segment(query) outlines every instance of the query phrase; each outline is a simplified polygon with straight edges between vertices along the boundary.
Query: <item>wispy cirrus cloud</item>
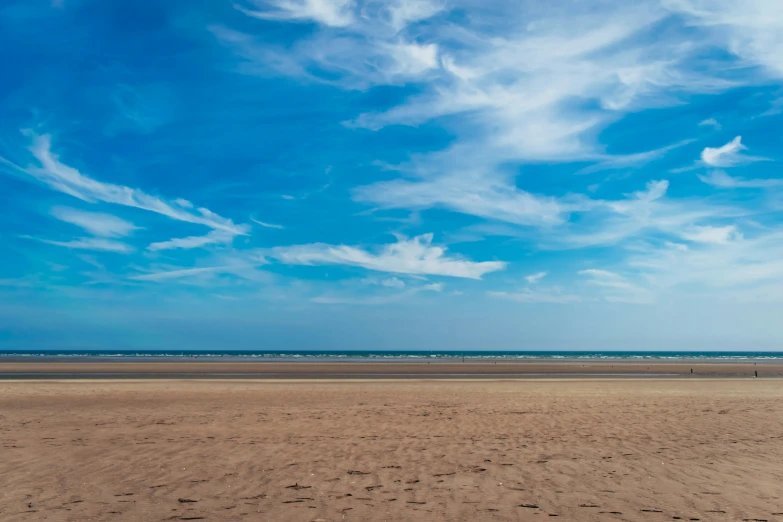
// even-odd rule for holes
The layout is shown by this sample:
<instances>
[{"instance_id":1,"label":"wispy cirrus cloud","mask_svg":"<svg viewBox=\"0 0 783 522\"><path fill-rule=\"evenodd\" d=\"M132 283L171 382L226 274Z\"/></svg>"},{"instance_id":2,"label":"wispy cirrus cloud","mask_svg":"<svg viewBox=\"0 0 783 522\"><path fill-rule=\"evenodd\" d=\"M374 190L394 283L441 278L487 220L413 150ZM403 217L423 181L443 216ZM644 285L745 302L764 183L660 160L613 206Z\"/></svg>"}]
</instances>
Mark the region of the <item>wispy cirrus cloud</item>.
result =
<instances>
[{"instance_id":1,"label":"wispy cirrus cloud","mask_svg":"<svg viewBox=\"0 0 783 522\"><path fill-rule=\"evenodd\" d=\"M697 125L704 127L711 127L715 129L716 130L720 130L722 129L722 125L714 118L709 118L704 120L703 120Z\"/></svg>"},{"instance_id":2,"label":"wispy cirrus cloud","mask_svg":"<svg viewBox=\"0 0 783 522\"><path fill-rule=\"evenodd\" d=\"M712 186L725 189L739 188L763 189L768 188L783 187L783 179L778 178L758 179L748 179L740 177L729 176L724 170L715 170L705 175L699 175L699 179L705 183Z\"/></svg>"},{"instance_id":3,"label":"wispy cirrus cloud","mask_svg":"<svg viewBox=\"0 0 783 522\"><path fill-rule=\"evenodd\" d=\"M155 242L148 245L147 249L151 251L157 251L177 249L191 249L204 247L209 245L220 244L228 244L232 242L235 235L221 230L215 230L206 235L200 236L193 236L181 238L175 238L160 242Z\"/></svg>"},{"instance_id":4,"label":"wispy cirrus cloud","mask_svg":"<svg viewBox=\"0 0 783 522\"><path fill-rule=\"evenodd\" d=\"M683 239L700 243L709 243L724 244L734 240L738 240L742 238L742 233L735 224L721 227L709 226L695 227L689 230L684 231L682 235Z\"/></svg>"},{"instance_id":5,"label":"wispy cirrus cloud","mask_svg":"<svg viewBox=\"0 0 783 522\"><path fill-rule=\"evenodd\" d=\"M390 304L405 301L414 296L426 292L430 292L441 293L444 287L443 283L430 283L410 288L406 290L389 294L385 294L360 297L350 297L326 295L317 296L310 299L311 302L320 304L331 305L379 305Z\"/></svg>"},{"instance_id":6,"label":"wispy cirrus cloud","mask_svg":"<svg viewBox=\"0 0 783 522\"><path fill-rule=\"evenodd\" d=\"M481 279L483 275L504 269L507 263L498 261L475 262L455 256L449 256L445 248L432 245L433 234L426 234L409 239L399 236L397 243L382 246L377 253L357 247L342 245L312 244L272 248L268 255L281 263L301 265L341 265L361 267L369 270L402 274L431 275L449 276L458 278Z\"/></svg>"},{"instance_id":7,"label":"wispy cirrus cloud","mask_svg":"<svg viewBox=\"0 0 783 522\"><path fill-rule=\"evenodd\" d=\"M731 0L663 0L663 6L684 17L689 24L703 30L704 43L723 47L748 65L764 67L765 74L778 78L783 77L783 4L775 0L748 0L738 3Z\"/></svg>"},{"instance_id":8,"label":"wispy cirrus cloud","mask_svg":"<svg viewBox=\"0 0 783 522\"><path fill-rule=\"evenodd\" d=\"M592 269L580 271L588 285L600 290L603 298L615 302L646 304L658 301L664 296L671 298L682 297L681 290L686 287L689 298L706 298L728 302L757 300L783 302L783 296L774 294L783 284L783 249L781 241L783 233L778 225L763 227L750 222L745 232L737 225L690 227L681 230L676 241L663 241L651 238L634 243L610 270Z\"/></svg>"},{"instance_id":9,"label":"wispy cirrus cloud","mask_svg":"<svg viewBox=\"0 0 783 522\"><path fill-rule=\"evenodd\" d=\"M209 274L214 274L229 270L231 268L223 265L216 267L207 267L167 270L130 276L129 279L140 281L152 281L156 282L195 277L200 275Z\"/></svg>"},{"instance_id":10,"label":"wispy cirrus cloud","mask_svg":"<svg viewBox=\"0 0 783 522\"><path fill-rule=\"evenodd\" d=\"M472 4L401 2L398 12L423 12L422 16L403 17L403 22L391 23L390 9L370 9L371 3L339 4L352 12L338 31L321 16L308 16L316 26L314 33L296 40L286 58L291 76L317 69L332 71L327 83L349 88L385 83L426 82L419 92L386 110L362 113L347 122L350 126L376 130L395 125L415 126L430 122L443 123L455 136L454 143L444 150L421 155L402 167L405 177L359 187L353 190L354 200L383 209L414 209L441 208L492 220L553 230L565 226L563 239L554 241L575 247L618 242L641 232L662 230L676 235L678 228L697 226L725 209L660 199L657 203L626 205L622 202L593 201L586 197L556 198L524 191L504 166L511 162L594 161L581 172L633 168L658 159L693 139L634 154L608 155L594 138L599 131L629 112L679 103L681 95L720 92L754 80L702 64L706 47L730 44L719 40L702 43L688 31L676 29L683 20L693 23L698 13L683 3L589 4L564 1L556 3L561 9L519 9L517 4L503 2L486 8ZM467 9L472 15L444 25L416 23L458 9ZM567 222L573 214L590 215L587 228L577 230ZM414 51L400 68L400 45L411 45ZM729 161L731 154L706 152L707 161ZM258 55L253 59L258 67L275 68L275 64ZM668 26L667 38L654 38L656 29Z\"/></svg>"},{"instance_id":11,"label":"wispy cirrus cloud","mask_svg":"<svg viewBox=\"0 0 783 522\"><path fill-rule=\"evenodd\" d=\"M272 20L314 24L318 29L290 46L283 47L273 46L251 34L220 25L212 25L209 30L221 42L232 49L242 60L239 71L265 75L275 73L351 89L363 89L380 84L397 84L415 80L439 68L437 45L431 42L420 42L406 35L406 28L434 16L443 9L443 5L437 2L422 0L399 0L387 2L373 2L341 0L275 0L271 2L252 2L254 9L239 5L239 10L252 17L266 21Z\"/></svg>"},{"instance_id":12,"label":"wispy cirrus cloud","mask_svg":"<svg viewBox=\"0 0 783 522\"><path fill-rule=\"evenodd\" d=\"M61 162L59 156L52 151L50 135L33 135L33 142L30 151L40 163L39 167L32 166L21 170L53 189L87 202L103 202L141 209L163 215L174 220L203 225L213 229L236 235L245 235L248 231L248 226L235 224L230 219L224 218L205 208L193 208L192 204L183 205L184 199L168 201L148 194L140 190L120 185L98 181Z\"/></svg>"},{"instance_id":13,"label":"wispy cirrus cloud","mask_svg":"<svg viewBox=\"0 0 783 522\"><path fill-rule=\"evenodd\" d=\"M129 235L139 228L134 225L135 224L110 214L94 212L88 212L66 207L53 207L51 211L52 216L62 221L78 226L94 236L98 236L112 238L124 237Z\"/></svg>"},{"instance_id":14,"label":"wispy cirrus cloud","mask_svg":"<svg viewBox=\"0 0 783 522\"><path fill-rule=\"evenodd\" d=\"M406 286L405 282L400 279L396 277L393 277L381 280L379 284L385 287L396 288L400 289Z\"/></svg>"},{"instance_id":15,"label":"wispy cirrus cloud","mask_svg":"<svg viewBox=\"0 0 783 522\"><path fill-rule=\"evenodd\" d=\"M660 235L681 238L717 220L746 215L747 211L724 204L714 203L708 200L692 198L677 199L668 197L669 180L652 180L647 183L645 189L631 193L620 199L590 200L584 202L580 220L576 223L570 222L542 238L541 245L546 248L567 249L616 245L632 239L652 235Z\"/></svg>"},{"instance_id":16,"label":"wispy cirrus cloud","mask_svg":"<svg viewBox=\"0 0 783 522\"><path fill-rule=\"evenodd\" d=\"M383 278L372 276L361 278L360 283L365 286L379 286L389 288L403 289L407 286L406 282L398 277L395 276Z\"/></svg>"},{"instance_id":17,"label":"wispy cirrus cloud","mask_svg":"<svg viewBox=\"0 0 783 522\"><path fill-rule=\"evenodd\" d=\"M783 233L778 229L762 230L750 236L731 238L727 240L693 243L689 245L674 243L640 245L625 261L626 267L641 274L642 280L647 281L648 288L661 292L672 292L682 285L687 285L691 288L701 288L700 292L725 300L730 300L736 295L748 296L754 292L767 293L768 289L777 287L783 283ZM711 289L720 289L720 294L710 294ZM776 300L783 300L783 295Z\"/></svg>"},{"instance_id":18,"label":"wispy cirrus cloud","mask_svg":"<svg viewBox=\"0 0 783 522\"><path fill-rule=\"evenodd\" d=\"M518 9L518 3L503 3L485 11L472 5L471 18L457 29L425 32L421 38L439 43L441 60L432 88L387 111L363 113L353 121L353 125L376 130L391 125L415 125L449 116L453 118L449 124L461 138L450 154L491 157L498 165L504 161L564 160L589 159L605 161L603 152L591 138L596 132L628 111L674 103L679 92L717 92L736 84L724 78L697 73L690 65L698 50L684 34L672 34L666 39L650 38L656 26L666 22L671 13L652 2L625 4L557 2L562 9L542 10ZM508 18L507 24L498 25L496 16L501 13ZM587 104L578 104L575 100L592 100Z\"/></svg>"},{"instance_id":19,"label":"wispy cirrus cloud","mask_svg":"<svg viewBox=\"0 0 783 522\"><path fill-rule=\"evenodd\" d=\"M687 139L674 144L653 150L634 154L607 156L607 158L595 164L580 170L576 174L586 174L608 170L629 169L638 168L646 165L651 162L664 157L669 152L694 142L694 139Z\"/></svg>"},{"instance_id":20,"label":"wispy cirrus cloud","mask_svg":"<svg viewBox=\"0 0 783 522\"><path fill-rule=\"evenodd\" d=\"M524 289L516 292L498 291L490 291L486 294L491 297L524 303L540 303L561 304L575 303L585 300L582 296L576 294L564 292L562 289L534 290L528 289Z\"/></svg>"},{"instance_id":21,"label":"wispy cirrus cloud","mask_svg":"<svg viewBox=\"0 0 783 522\"><path fill-rule=\"evenodd\" d=\"M359 187L353 190L354 200L383 209L413 209L442 208L483 218L526 226L551 227L564 224L572 213L608 209L605 205L591 203L586 197L554 198L521 189L510 170L502 167L510 162L573 161L595 161L594 165L581 169L581 173L636 168L663 157L671 151L694 141L689 139L656 149L632 154L607 155L592 138L598 131L630 111L676 103L677 93L718 92L737 84L734 80L695 72L690 61L696 50L683 34L665 41L651 41L648 33L671 14L649 2L626 7L593 6L583 11L573 3L563 2L575 9L563 18L545 11L528 13L523 32L484 34L479 23L444 33L419 32L422 42L430 38L439 45L440 67L426 71L426 78L437 77L430 88L383 112L365 112L350 122L350 126L378 130L391 125L418 125L445 120L457 139L448 149L418 156L401 168L406 177ZM505 3L498 9L512 21L521 14ZM632 228L625 219L617 236L626 237ZM473 12L476 22L489 15L479 9ZM577 100L592 100L585 107L573 102Z\"/></svg>"},{"instance_id":22,"label":"wispy cirrus cloud","mask_svg":"<svg viewBox=\"0 0 783 522\"><path fill-rule=\"evenodd\" d=\"M602 290L604 299L611 302L617 302L641 304L645 304L652 303L655 299L655 294L649 289L639 284L632 282L626 277L617 273L600 269L588 269L579 271L579 274L587 278L587 284L600 288Z\"/></svg>"},{"instance_id":23,"label":"wispy cirrus cloud","mask_svg":"<svg viewBox=\"0 0 783 522\"><path fill-rule=\"evenodd\" d=\"M541 272L531 274L527 276L525 276L525 279L528 283L533 284L537 283L547 276L547 272Z\"/></svg>"},{"instance_id":24,"label":"wispy cirrus cloud","mask_svg":"<svg viewBox=\"0 0 783 522\"><path fill-rule=\"evenodd\" d=\"M332 27L344 27L351 24L354 20L353 11L355 4L355 0L277 0L261 1L257 0L249 2L254 8L248 8L237 4L237 9L250 16L261 19L270 20L285 20L299 22L313 22Z\"/></svg>"},{"instance_id":25,"label":"wispy cirrus cloud","mask_svg":"<svg viewBox=\"0 0 783 522\"><path fill-rule=\"evenodd\" d=\"M89 237L90 238L81 238L68 241L59 241L27 236L23 237L44 243L76 250L86 250L101 251L127 254L136 250L131 246L122 242L110 239Z\"/></svg>"},{"instance_id":26,"label":"wispy cirrus cloud","mask_svg":"<svg viewBox=\"0 0 783 522\"><path fill-rule=\"evenodd\" d=\"M252 218L251 217L251 221L252 221L260 226L265 228L276 229L281 230L285 228L283 225L269 223L265 222Z\"/></svg>"},{"instance_id":27,"label":"wispy cirrus cloud","mask_svg":"<svg viewBox=\"0 0 783 522\"><path fill-rule=\"evenodd\" d=\"M728 143L720 147L706 147L701 154L701 159L703 163L711 167L730 167L755 161L760 161L766 158L755 157L742 154L742 152L748 148L741 143L741 136L737 136Z\"/></svg>"},{"instance_id":28,"label":"wispy cirrus cloud","mask_svg":"<svg viewBox=\"0 0 783 522\"><path fill-rule=\"evenodd\" d=\"M533 240L543 249L575 249L601 245L608 246L649 234L663 234L683 239L701 227L709 226L716 220L746 215L750 211L702 198L672 198L667 195L669 180L652 180L642 189L616 199L595 199L582 195L570 195L559 198L534 195L521 190L500 179L492 181L485 178L485 185L471 180L470 186L444 179L433 182L410 182L406 180L396 180L357 188L354 195L359 201L373 201L381 208L445 208L491 220L535 228L524 236ZM516 235L515 228L482 227L490 235Z\"/></svg>"},{"instance_id":29,"label":"wispy cirrus cloud","mask_svg":"<svg viewBox=\"0 0 783 522\"><path fill-rule=\"evenodd\" d=\"M388 21L389 25L397 31L401 31L407 27L420 21L429 19L446 9L446 0L390 0L382 5L386 10L382 16Z\"/></svg>"},{"instance_id":30,"label":"wispy cirrus cloud","mask_svg":"<svg viewBox=\"0 0 783 522\"><path fill-rule=\"evenodd\" d=\"M433 177L419 181L413 181L400 179L358 187L354 191L354 197L357 201L374 204L381 208L405 208L412 209L443 208L486 218L522 225L547 225L561 223L567 210L567 205L553 197L539 196L518 188L505 176L490 176L483 172L473 171Z\"/></svg>"}]
</instances>

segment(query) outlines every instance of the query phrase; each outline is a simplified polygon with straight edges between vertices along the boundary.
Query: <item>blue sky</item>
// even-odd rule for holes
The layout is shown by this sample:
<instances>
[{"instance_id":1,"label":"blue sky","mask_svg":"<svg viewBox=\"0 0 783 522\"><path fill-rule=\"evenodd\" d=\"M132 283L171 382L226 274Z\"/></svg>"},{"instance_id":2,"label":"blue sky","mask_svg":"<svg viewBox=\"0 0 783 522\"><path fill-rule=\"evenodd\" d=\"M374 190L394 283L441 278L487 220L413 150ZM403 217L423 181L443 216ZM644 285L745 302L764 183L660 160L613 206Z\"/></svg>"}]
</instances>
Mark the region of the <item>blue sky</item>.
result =
<instances>
[{"instance_id":1,"label":"blue sky","mask_svg":"<svg viewBox=\"0 0 783 522\"><path fill-rule=\"evenodd\" d=\"M783 344L783 176L780 169L783 110L783 4L776 0L505 1L441 0L254 0L231 2L151 2L71 0L12 0L0 6L0 255L0 349L92 348L153 349L780 349Z\"/></svg>"}]
</instances>

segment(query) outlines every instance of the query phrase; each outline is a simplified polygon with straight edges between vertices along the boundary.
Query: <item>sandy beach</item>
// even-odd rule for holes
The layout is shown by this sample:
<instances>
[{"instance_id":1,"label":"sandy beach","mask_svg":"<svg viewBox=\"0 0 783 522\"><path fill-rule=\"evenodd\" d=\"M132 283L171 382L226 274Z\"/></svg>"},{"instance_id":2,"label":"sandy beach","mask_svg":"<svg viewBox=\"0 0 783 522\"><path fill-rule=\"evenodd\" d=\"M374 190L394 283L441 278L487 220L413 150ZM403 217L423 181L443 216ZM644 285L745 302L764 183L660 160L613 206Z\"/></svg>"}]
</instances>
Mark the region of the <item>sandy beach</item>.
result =
<instances>
[{"instance_id":1,"label":"sandy beach","mask_svg":"<svg viewBox=\"0 0 783 522\"><path fill-rule=\"evenodd\" d=\"M758 378L541 379L521 380L148 380L0 381L0 517L3 521L206 520L545 520L783 520L783 380Z\"/></svg>"}]
</instances>

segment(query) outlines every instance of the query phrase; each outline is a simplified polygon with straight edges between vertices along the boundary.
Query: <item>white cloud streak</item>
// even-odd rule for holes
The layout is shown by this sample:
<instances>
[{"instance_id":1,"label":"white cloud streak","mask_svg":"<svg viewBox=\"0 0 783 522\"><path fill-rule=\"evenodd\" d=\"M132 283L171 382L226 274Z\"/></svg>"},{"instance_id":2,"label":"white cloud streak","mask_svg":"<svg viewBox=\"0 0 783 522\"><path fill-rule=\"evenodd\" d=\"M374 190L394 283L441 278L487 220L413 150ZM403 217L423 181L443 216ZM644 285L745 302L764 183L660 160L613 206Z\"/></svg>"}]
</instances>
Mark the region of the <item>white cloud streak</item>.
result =
<instances>
[{"instance_id":1,"label":"white cloud streak","mask_svg":"<svg viewBox=\"0 0 783 522\"><path fill-rule=\"evenodd\" d=\"M393 278L388 278L380 281L380 285L385 287L402 289L406 286L405 282L396 277L391 277Z\"/></svg>"},{"instance_id":2,"label":"white cloud streak","mask_svg":"<svg viewBox=\"0 0 783 522\"><path fill-rule=\"evenodd\" d=\"M734 208L715 204L703 199L688 199L678 200L667 197L669 182L665 180L649 181L645 189L627 195L625 199L611 200L591 200L584 202L581 218L578 223L570 222L551 233L545 234L541 241L542 246L553 249L576 248L603 245L615 245L630 239L651 234L661 234L681 238L686 234L717 219L741 216L747 212Z\"/></svg>"},{"instance_id":3,"label":"white cloud streak","mask_svg":"<svg viewBox=\"0 0 783 522\"><path fill-rule=\"evenodd\" d=\"M240 10L253 17L268 20L315 23L319 29L288 48L275 48L249 34L239 32L223 26L214 26L209 29L219 41L233 49L242 60L240 71L252 74L267 74L273 72L351 89L362 89L379 84L398 84L410 81L417 81L440 68L438 46L432 42L421 42L405 35L407 28L438 14L444 8L441 3L425 0L393 0L386 2L374 2L339 0L273 0L263 3L265 9L247 9L240 6Z\"/></svg>"},{"instance_id":4,"label":"white cloud streak","mask_svg":"<svg viewBox=\"0 0 783 522\"><path fill-rule=\"evenodd\" d=\"M285 228L283 225L267 223L262 221L251 218L252 221L260 226L265 227L263 228L277 229L281 230Z\"/></svg>"},{"instance_id":5,"label":"white cloud streak","mask_svg":"<svg viewBox=\"0 0 783 522\"><path fill-rule=\"evenodd\" d=\"M724 48L739 58L748 65L763 67L767 75L778 78L783 77L783 4L777 0L744 0L740 2L729 0L663 0L663 5L673 12L683 15L690 24L703 30L704 44L713 44Z\"/></svg>"},{"instance_id":6,"label":"white cloud streak","mask_svg":"<svg viewBox=\"0 0 783 522\"><path fill-rule=\"evenodd\" d=\"M390 0L384 2L389 24L398 32L403 30L408 26L420 21L429 19L436 15L445 9L445 0L441 1L437 0Z\"/></svg>"},{"instance_id":7,"label":"white cloud streak","mask_svg":"<svg viewBox=\"0 0 783 522\"><path fill-rule=\"evenodd\" d=\"M763 160L766 158L761 158L744 155L741 153L748 148L741 143L741 136L737 136L728 143L720 147L715 148L707 147L701 152L701 159L704 164L713 167L730 167L750 162Z\"/></svg>"},{"instance_id":8,"label":"white cloud streak","mask_svg":"<svg viewBox=\"0 0 783 522\"><path fill-rule=\"evenodd\" d=\"M614 245L645 234L663 234L681 238L702 226L708 226L715 220L747 215L748 211L714 203L706 199L674 199L667 196L669 185L668 180L655 180L648 182L645 189L629 194L620 199L591 199L584 196L570 196L559 198L535 196L496 179L491 181L485 178L486 184L480 185L477 180L453 185L448 179L415 183L404 180L398 180L357 188L354 197L359 201L372 201L384 208L421 208L441 207L488 219L537 228L523 236L536 240L538 246L547 249L571 249L602 245ZM514 235L518 232L512 228L501 230L498 235Z\"/></svg>"},{"instance_id":9,"label":"white cloud streak","mask_svg":"<svg viewBox=\"0 0 783 522\"><path fill-rule=\"evenodd\" d=\"M142 281L152 281L156 282L177 279L194 277L204 274L212 274L230 270L232 267L205 267L201 268L196 268L172 270L132 276L128 279Z\"/></svg>"},{"instance_id":10,"label":"white cloud streak","mask_svg":"<svg viewBox=\"0 0 783 522\"><path fill-rule=\"evenodd\" d=\"M355 0L275 0L259 1L250 2L260 10L247 9L241 6L236 6L239 10L252 17L268 20L283 20L299 22L311 22L333 27L344 27L349 25L354 21L353 10L355 6Z\"/></svg>"},{"instance_id":11,"label":"white cloud streak","mask_svg":"<svg viewBox=\"0 0 783 522\"><path fill-rule=\"evenodd\" d=\"M684 239L695 242L704 243L726 244L732 241L739 240L743 237L741 231L734 225L719 227L708 226L696 227L681 234Z\"/></svg>"},{"instance_id":12,"label":"white cloud streak","mask_svg":"<svg viewBox=\"0 0 783 522\"><path fill-rule=\"evenodd\" d=\"M182 205L183 200L176 200L169 202L157 197L149 195L138 189L98 181L61 162L58 155L51 151L51 137L47 135L34 135L33 144L30 149L35 158L40 162L41 167L30 167L24 171L53 189L70 195L86 202L102 202L137 208L166 216L174 220L203 225L213 229L236 235L247 235L247 226L234 224L230 219L224 218L205 208L192 209Z\"/></svg>"},{"instance_id":13,"label":"white cloud streak","mask_svg":"<svg viewBox=\"0 0 783 522\"><path fill-rule=\"evenodd\" d=\"M783 232L776 230L762 230L760 234L751 237L737 238L732 240L695 243L689 246L677 244L656 245L651 244L644 248L639 248L625 261L628 267L640 273L650 287L660 291L671 291L682 285L688 285L691 289L700 284L703 293L713 289L721 289L717 297L721 299L731 299L734 291L744 295L749 292L762 291L783 283ZM777 300L783 300L783 294Z\"/></svg>"},{"instance_id":14,"label":"white cloud streak","mask_svg":"<svg viewBox=\"0 0 783 522\"><path fill-rule=\"evenodd\" d=\"M314 244L275 248L270 251L269 256L284 264L311 265L343 265L361 267L369 270L402 274L435 275L474 279L481 279L483 275L504 269L507 263L498 261L474 262L454 256L447 255L445 248L432 245L433 234L425 234L409 239L398 237L398 243L383 246L379 252L375 253L356 247L341 245Z\"/></svg>"},{"instance_id":15,"label":"white cloud streak","mask_svg":"<svg viewBox=\"0 0 783 522\"><path fill-rule=\"evenodd\" d=\"M442 292L444 285L441 283L432 283L408 289L404 291L391 294L361 297L318 296L311 299L313 303L329 305L380 305L396 303L403 301L423 292L434 292L438 293Z\"/></svg>"},{"instance_id":16,"label":"white cloud streak","mask_svg":"<svg viewBox=\"0 0 783 522\"><path fill-rule=\"evenodd\" d=\"M669 152L676 149L694 142L694 139L687 139L674 144L650 151L633 154L610 156L603 160L591 166L578 171L577 174L588 174L599 171L624 169L639 168L651 162L662 158Z\"/></svg>"},{"instance_id":17,"label":"white cloud streak","mask_svg":"<svg viewBox=\"0 0 783 522\"><path fill-rule=\"evenodd\" d=\"M138 229L133 223L109 214L83 211L65 207L56 207L51 209L51 215L62 221L78 226L94 236L98 236L110 238L116 238L128 236Z\"/></svg>"},{"instance_id":18,"label":"white cloud streak","mask_svg":"<svg viewBox=\"0 0 783 522\"><path fill-rule=\"evenodd\" d=\"M547 274L547 272L539 272L537 273L528 275L525 278L526 281L531 284L535 284L542 280Z\"/></svg>"},{"instance_id":19,"label":"white cloud streak","mask_svg":"<svg viewBox=\"0 0 783 522\"><path fill-rule=\"evenodd\" d=\"M354 192L354 197L357 201L371 203L383 208L398 208L421 209L440 207L467 214L523 225L541 225L556 224L563 221L564 205L554 198L535 195L515 187L506 178L475 172L436 177L422 181L395 180L359 187Z\"/></svg>"},{"instance_id":20,"label":"white cloud streak","mask_svg":"<svg viewBox=\"0 0 783 522\"><path fill-rule=\"evenodd\" d=\"M720 130L722 129L722 125L714 118L709 118L704 120L699 123L699 126L706 127L711 127L715 129L716 130Z\"/></svg>"},{"instance_id":21,"label":"white cloud streak","mask_svg":"<svg viewBox=\"0 0 783 522\"><path fill-rule=\"evenodd\" d=\"M156 251L176 249L190 249L199 248L210 245L219 244L231 243L235 236L220 230L215 230L204 236L193 236L181 238L176 238L165 241L152 243L148 246L148 250L152 251Z\"/></svg>"},{"instance_id":22,"label":"white cloud streak","mask_svg":"<svg viewBox=\"0 0 783 522\"><path fill-rule=\"evenodd\" d=\"M525 303L539 303L562 304L574 303L583 301L582 297L578 295L555 290L543 290L537 291L527 289L517 292L493 291L487 292L487 296Z\"/></svg>"},{"instance_id":23,"label":"white cloud streak","mask_svg":"<svg viewBox=\"0 0 783 522\"><path fill-rule=\"evenodd\" d=\"M113 240L101 238L81 238L68 241L58 241L26 236L22 236L40 242L75 250L86 250L101 251L128 254L134 251L133 247L127 244Z\"/></svg>"},{"instance_id":24,"label":"white cloud streak","mask_svg":"<svg viewBox=\"0 0 783 522\"><path fill-rule=\"evenodd\" d=\"M705 183L714 187L727 189L736 188L765 189L779 187L783 187L783 179L777 179L773 178L767 179L747 179L739 177L734 177L730 176L725 172L721 170L715 170L706 175L700 175L699 179Z\"/></svg>"},{"instance_id":25,"label":"white cloud streak","mask_svg":"<svg viewBox=\"0 0 783 522\"><path fill-rule=\"evenodd\" d=\"M588 284L598 287L604 292L603 297L606 301L640 304L647 304L655 301L655 294L642 286L632 283L625 277L616 273L599 269L587 269L579 272L579 274L586 277Z\"/></svg>"}]
</instances>

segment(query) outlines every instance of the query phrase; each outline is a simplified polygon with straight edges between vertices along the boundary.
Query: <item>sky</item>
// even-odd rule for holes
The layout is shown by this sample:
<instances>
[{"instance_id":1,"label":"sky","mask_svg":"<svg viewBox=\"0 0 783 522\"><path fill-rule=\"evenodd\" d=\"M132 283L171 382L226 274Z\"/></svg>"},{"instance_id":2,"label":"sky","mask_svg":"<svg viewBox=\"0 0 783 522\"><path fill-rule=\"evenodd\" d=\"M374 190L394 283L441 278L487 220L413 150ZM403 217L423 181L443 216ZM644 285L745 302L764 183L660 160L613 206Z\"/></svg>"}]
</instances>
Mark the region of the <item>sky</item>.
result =
<instances>
[{"instance_id":1,"label":"sky","mask_svg":"<svg viewBox=\"0 0 783 522\"><path fill-rule=\"evenodd\" d=\"M127 0L5 0L0 12L0 350L92 349L423 350L783 350L783 140L783 4L778 0L494 0L267 0L138 2Z\"/></svg>"}]
</instances>

